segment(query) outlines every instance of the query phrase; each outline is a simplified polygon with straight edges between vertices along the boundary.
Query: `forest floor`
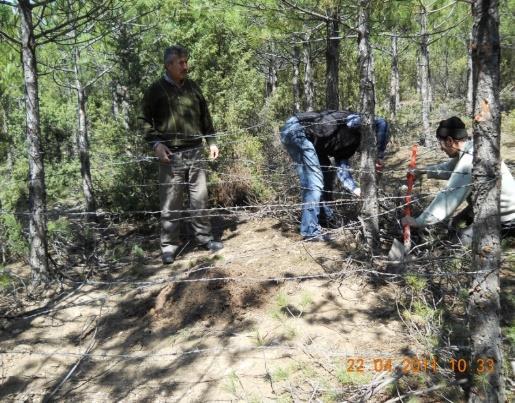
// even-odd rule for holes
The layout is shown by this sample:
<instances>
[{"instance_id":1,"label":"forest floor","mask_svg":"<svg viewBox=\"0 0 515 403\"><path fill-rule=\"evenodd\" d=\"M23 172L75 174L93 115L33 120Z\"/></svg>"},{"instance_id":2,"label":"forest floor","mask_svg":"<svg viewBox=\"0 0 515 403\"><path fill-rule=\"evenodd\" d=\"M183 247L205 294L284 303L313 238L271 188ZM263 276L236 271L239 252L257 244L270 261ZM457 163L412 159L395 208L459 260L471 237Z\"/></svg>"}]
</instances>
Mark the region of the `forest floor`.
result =
<instances>
[{"instance_id":1,"label":"forest floor","mask_svg":"<svg viewBox=\"0 0 515 403\"><path fill-rule=\"evenodd\" d=\"M372 379L371 367L373 358L400 357L402 351L411 351L409 340L404 337L395 306L395 287L375 287L364 281L359 273L332 277L317 263L323 261L326 267L345 261L347 254L339 242L330 245L301 243L296 236L284 236L276 219L245 222L224 234L225 250L215 255L204 252L190 252L170 267L162 267L158 253L150 255L150 262L114 275L110 285L84 285L47 307L52 312L9 323L1 335L2 350L12 352L3 357L1 398L28 401L48 396L83 357L81 362L57 395L70 400L107 401L181 400L188 401L279 399L288 396L292 399L308 400L311 395L339 396L338 379L345 376L346 358L363 358L369 367L361 376ZM192 281L172 283L163 289L162 279L168 279L173 275ZM220 277L237 279L222 281L202 281ZM116 284L117 278L140 283ZM161 304L159 293L169 293Z\"/></svg>"},{"instance_id":2,"label":"forest floor","mask_svg":"<svg viewBox=\"0 0 515 403\"><path fill-rule=\"evenodd\" d=\"M303 243L293 224L284 219L264 216L233 222L229 220L218 223L225 249L215 254L190 248L182 253L172 266L163 266L159 260L157 226L142 232L120 225L117 235L118 243L111 247L124 251L115 264L97 270L87 283L78 281L47 297L44 305L33 303L20 315L0 318L0 400L22 402L45 401L197 401L385 401L411 391L438 386L430 364L417 372L409 367L402 388L397 381L404 375L397 369L407 366L406 358L433 355L410 331L400 304L406 293L405 283L379 280L356 252L362 242L356 229L336 231L336 240L329 243ZM405 147L388 158L387 166L404 166L410 154ZM437 387L433 394L420 400L425 402L442 401L445 388ZM513 137L507 137L508 161L515 162ZM514 290L513 270L508 267L503 276L508 278L507 286ZM9 268L20 275L26 274L26 266L15 265ZM394 187L401 183L403 174L399 173L388 186ZM437 371L448 372L445 362L439 360ZM455 391L445 396L461 400Z\"/></svg>"}]
</instances>

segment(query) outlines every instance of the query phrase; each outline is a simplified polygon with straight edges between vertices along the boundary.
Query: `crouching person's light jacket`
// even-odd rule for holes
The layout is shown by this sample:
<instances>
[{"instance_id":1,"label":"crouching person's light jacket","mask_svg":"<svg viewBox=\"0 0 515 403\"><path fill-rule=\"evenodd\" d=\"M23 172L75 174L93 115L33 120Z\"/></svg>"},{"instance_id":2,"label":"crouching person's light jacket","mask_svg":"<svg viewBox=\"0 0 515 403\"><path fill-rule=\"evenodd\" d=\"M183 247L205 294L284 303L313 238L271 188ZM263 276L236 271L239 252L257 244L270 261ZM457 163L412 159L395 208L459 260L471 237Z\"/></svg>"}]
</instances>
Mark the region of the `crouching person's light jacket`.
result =
<instances>
[{"instance_id":1,"label":"crouching person's light jacket","mask_svg":"<svg viewBox=\"0 0 515 403\"><path fill-rule=\"evenodd\" d=\"M433 165L426 168L427 177L435 179L447 179L448 182L445 188L440 191L431 203L416 220L418 226L426 226L435 224L449 218L471 193L473 158L473 143L470 139L465 145L459 156L455 157L444 163ZM506 164L502 161L501 166L501 186L500 207L501 223L515 222L515 181Z\"/></svg>"}]
</instances>

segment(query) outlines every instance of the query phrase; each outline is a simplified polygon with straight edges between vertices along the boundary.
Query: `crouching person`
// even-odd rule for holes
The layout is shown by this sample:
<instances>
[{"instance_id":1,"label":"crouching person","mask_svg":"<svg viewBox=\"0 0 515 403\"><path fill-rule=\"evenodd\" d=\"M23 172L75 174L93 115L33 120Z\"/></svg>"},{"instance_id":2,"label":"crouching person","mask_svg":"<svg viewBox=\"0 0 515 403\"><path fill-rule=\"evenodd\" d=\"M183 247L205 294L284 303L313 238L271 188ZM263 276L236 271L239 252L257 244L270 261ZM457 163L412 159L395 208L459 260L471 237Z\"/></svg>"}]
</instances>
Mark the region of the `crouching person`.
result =
<instances>
[{"instance_id":1,"label":"crouching person","mask_svg":"<svg viewBox=\"0 0 515 403\"><path fill-rule=\"evenodd\" d=\"M443 221L451 217L455 212L467 199L471 194L473 158L473 142L469 139L463 121L456 116L440 122L436 135L442 151L451 158L449 161L415 170L414 175L426 174L428 178L448 180L446 187L439 192L427 208L417 218L407 217L402 219L402 223L417 228L427 227ZM502 228L501 236L513 235L515 231L515 181L506 164L501 162L501 177L500 216ZM466 246L472 245L472 225L473 221L472 206L469 204L457 215L450 222L452 228L461 243ZM465 223L465 228L460 230L459 225Z\"/></svg>"}]
</instances>

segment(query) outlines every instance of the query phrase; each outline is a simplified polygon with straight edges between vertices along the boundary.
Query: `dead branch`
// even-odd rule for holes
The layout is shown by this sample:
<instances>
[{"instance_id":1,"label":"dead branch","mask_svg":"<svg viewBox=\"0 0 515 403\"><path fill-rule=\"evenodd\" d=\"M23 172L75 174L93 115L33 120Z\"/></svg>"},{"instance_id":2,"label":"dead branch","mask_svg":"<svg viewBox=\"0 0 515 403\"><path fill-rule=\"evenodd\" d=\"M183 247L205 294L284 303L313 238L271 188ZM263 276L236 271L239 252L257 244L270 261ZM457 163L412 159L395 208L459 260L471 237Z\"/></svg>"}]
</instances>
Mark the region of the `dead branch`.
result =
<instances>
[{"instance_id":1,"label":"dead branch","mask_svg":"<svg viewBox=\"0 0 515 403\"><path fill-rule=\"evenodd\" d=\"M396 402L401 401L406 398L412 396L418 396L426 394L449 386L449 385L444 383L444 384L435 385L429 388L427 388L422 390L418 390L401 395L396 398L391 399L386 401L385 403L392 403ZM456 382L453 382L453 385L458 385L463 384L467 382L467 379L463 379Z\"/></svg>"},{"instance_id":2,"label":"dead branch","mask_svg":"<svg viewBox=\"0 0 515 403\"><path fill-rule=\"evenodd\" d=\"M64 384L73 374L85 357L87 357L96 344L96 336L98 328L95 328L95 332L91 342L87 348L68 373L62 380L44 400L46 402L50 400L60 389Z\"/></svg>"}]
</instances>

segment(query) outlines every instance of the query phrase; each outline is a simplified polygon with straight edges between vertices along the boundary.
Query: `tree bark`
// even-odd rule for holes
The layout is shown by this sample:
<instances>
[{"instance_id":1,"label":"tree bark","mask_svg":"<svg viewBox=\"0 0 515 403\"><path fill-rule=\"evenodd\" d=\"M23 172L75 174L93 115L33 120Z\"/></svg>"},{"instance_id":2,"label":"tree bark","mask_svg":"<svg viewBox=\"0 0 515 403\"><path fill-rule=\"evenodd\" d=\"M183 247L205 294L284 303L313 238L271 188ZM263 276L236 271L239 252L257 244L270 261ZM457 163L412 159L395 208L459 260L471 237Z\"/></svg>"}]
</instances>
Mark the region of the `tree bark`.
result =
<instances>
[{"instance_id":1,"label":"tree bark","mask_svg":"<svg viewBox=\"0 0 515 403\"><path fill-rule=\"evenodd\" d=\"M301 54L299 46L294 46L293 51L294 52L293 59L293 72L292 85L293 89L294 109L295 112L300 112L301 108L301 99L300 76L300 60Z\"/></svg>"},{"instance_id":2,"label":"tree bark","mask_svg":"<svg viewBox=\"0 0 515 403\"><path fill-rule=\"evenodd\" d=\"M336 7L328 11L331 17L326 23L327 46L326 49L326 108L335 110L339 109L339 49L340 39L338 39L339 35L339 12L337 7Z\"/></svg>"},{"instance_id":3,"label":"tree bark","mask_svg":"<svg viewBox=\"0 0 515 403\"><path fill-rule=\"evenodd\" d=\"M4 227L2 221L0 221L0 246L2 258L1 257L1 262L4 266L7 262L7 254L6 241L4 237ZM0 209L2 209L2 203L0 199Z\"/></svg>"},{"instance_id":4,"label":"tree bark","mask_svg":"<svg viewBox=\"0 0 515 403\"><path fill-rule=\"evenodd\" d=\"M127 130L134 129L135 123L131 117L131 105L135 105L133 91L139 87L142 77L139 49L141 45L141 36L135 35L132 31L130 24L122 23L119 28L114 34L116 55L120 69L117 69L113 76L112 90L113 94L113 115L122 122L123 128Z\"/></svg>"},{"instance_id":5,"label":"tree bark","mask_svg":"<svg viewBox=\"0 0 515 403\"><path fill-rule=\"evenodd\" d=\"M363 201L361 220L364 228L364 232L368 247L372 256L376 255L378 250L379 230L377 188L375 171L376 145L374 118L375 109L373 77L373 68L369 38L369 24L370 0L360 0L359 4L358 37L360 78L360 111L362 114L361 137L361 174L360 178Z\"/></svg>"},{"instance_id":6,"label":"tree bark","mask_svg":"<svg viewBox=\"0 0 515 403\"><path fill-rule=\"evenodd\" d=\"M314 76L312 64L311 50L310 39L310 35L306 34L304 39L305 39L303 50L303 58L305 67L304 78L304 85L305 101L306 111L314 111L314 99L315 95L314 90Z\"/></svg>"},{"instance_id":7,"label":"tree bark","mask_svg":"<svg viewBox=\"0 0 515 403\"><path fill-rule=\"evenodd\" d=\"M435 141L431 133L430 122L431 100L431 89L429 63L429 51L428 47L429 43L428 26L428 14L426 8L422 6L420 16L420 49L419 70L422 110L423 135L424 141L426 146L434 145Z\"/></svg>"},{"instance_id":8,"label":"tree bark","mask_svg":"<svg viewBox=\"0 0 515 403\"><path fill-rule=\"evenodd\" d=\"M274 94L277 88L277 62L275 54L275 47L272 43L272 48L270 54L270 58L268 61L268 70L266 78L266 98L268 98Z\"/></svg>"},{"instance_id":9,"label":"tree bark","mask_svg":"<svg viewBox=\"0 0 515 403\"><path fill-rule=\"evenodd\" d=\"M129 102L129 91L128 87L119 83L112 83L113 88L112 107L113 114L116 119L121 119L124 129L129 130L130 126L129 109L130 109Z\"/></svg>"},{"instance_id":10,"label":"tree bark","mask_svg":"<svg viewBox=\"0 0 515 403\"><path fill-rule=\"evenodd\" d=\"M397 113L400 103L400 82L399 78L398 55L398 37L394 34L391 39L391 53L392 57L391 62L390 92L390 115L392 120L396 120Z\"/></svg>"},{"instance_id":11,"label":"tree bark","mask_svg":"<svg viewBox=\"0 0 515 403\"><path fill-rule=\"evenodd\" d=\"M416 91L419 96L421 95L421 81L420 56L419 52L417 52L417 58L416 62L417 64L416 87Z\"/></svg>"},{"instance_id":12,"label":"tree bark","mask_svg":"<svg viewBox=\"0 0 515 403\"><path fill-rule=\"evenodd\" d=\"M266 83L266 96L267 98L271 96L275 93L277 86L277 72L275 64L275 60L272 58L269 62Z\"/></svg>"},{"instance_id":13,"label":"tree bark","mask_svg":"<svg viewBox=\"0 0 515 403\"><path fill-rule=\"evenodd\" d=\"M447 98L449 94L449 48L446 44L446 46L444 46L444 77L443 81L444 95L444 99L448 99ZM432 98L432 93L431 95L431 100Z\"/></svg>"},{"instance_id":14,"label":"tree bark","mask_svg":"<svg viewBox=\"0 0 515 403\"><path fill-rule=\"evenodd\" d=\"M87 99L86 90L81 82L80 73L80 52L78 48L74 48L74 60L75 86L77 93L77 111L78 117L77 140L77 146L81 167L81 173L83 188L83 193L85 201L85 212L96 212L96 203L93 190L91 175L89 141L88 134Z\"/></svg>"},{"instance_id":15,"label":"tree bark","mask_svg":"<svg viewBox=\"0 0 515 403\"><path fill-rule=\"evenodd\" d=\"M471 359L472 367L469 374L474 374L481 370L480 361L494 360L492 371L484 374L485 378L471 376L468 402L504 402L506 397L504 390L501 329L500 328L500 316L499 275L501 254L500 235L500 190L501 184L500 131L501 121L499 95L500 81L500 46L498 0L475 0L472 7L474 21L472 35L473 83L475 104L474 131L473 193L474 207L473 241L472 248L472 270L480 272L473 280L468 308L471 339Z\"/></svg>"},{"instance_id":16,"label":"tree bark","mask_svg":"<svg viewBox=\"0 0 515 403\"><path fill-rule=\"evenodd\" d=\"M5 141L7 144L7 151L6 162L7 170L9 174L9 178L13 178L13 171L14 165L13 158L13 154L12 150L13 150L12 140L9 134L7 116L6 109L8 107L1 107L2 117L1 115L2 124L1 128L0 141Z\"/></svg>"},{"instance_id":17,"label":"tree bark","mask_svg":"<svg viewBox=\"0 0 515 403\"><path fill-rule=\"evenodd\" d=\"M43 154L41 144L39 103L38 92L38 78L36 56L36 44L34 36L34 30L30 0L18 0L18 8L20 13L22 58L26 96L26 131L29 168L29 204L30 208L29 235L30 248L29 261L32 272L33 283L37 285L49 280L49 272L47 251L46 193Z\"/></svg>"},{"instance_id":18,"label":"tree bark","mask_svg":"<svg viewBox=\"0 0 515 403\"><path fill-rule=\"evenodd\" d=\"M474 99L473 78L472 69L473 71L472 54L472 32L467 42L467 96L466 113L468 117L473 118L474 110Z\"/></svg>"}]
</instances>

